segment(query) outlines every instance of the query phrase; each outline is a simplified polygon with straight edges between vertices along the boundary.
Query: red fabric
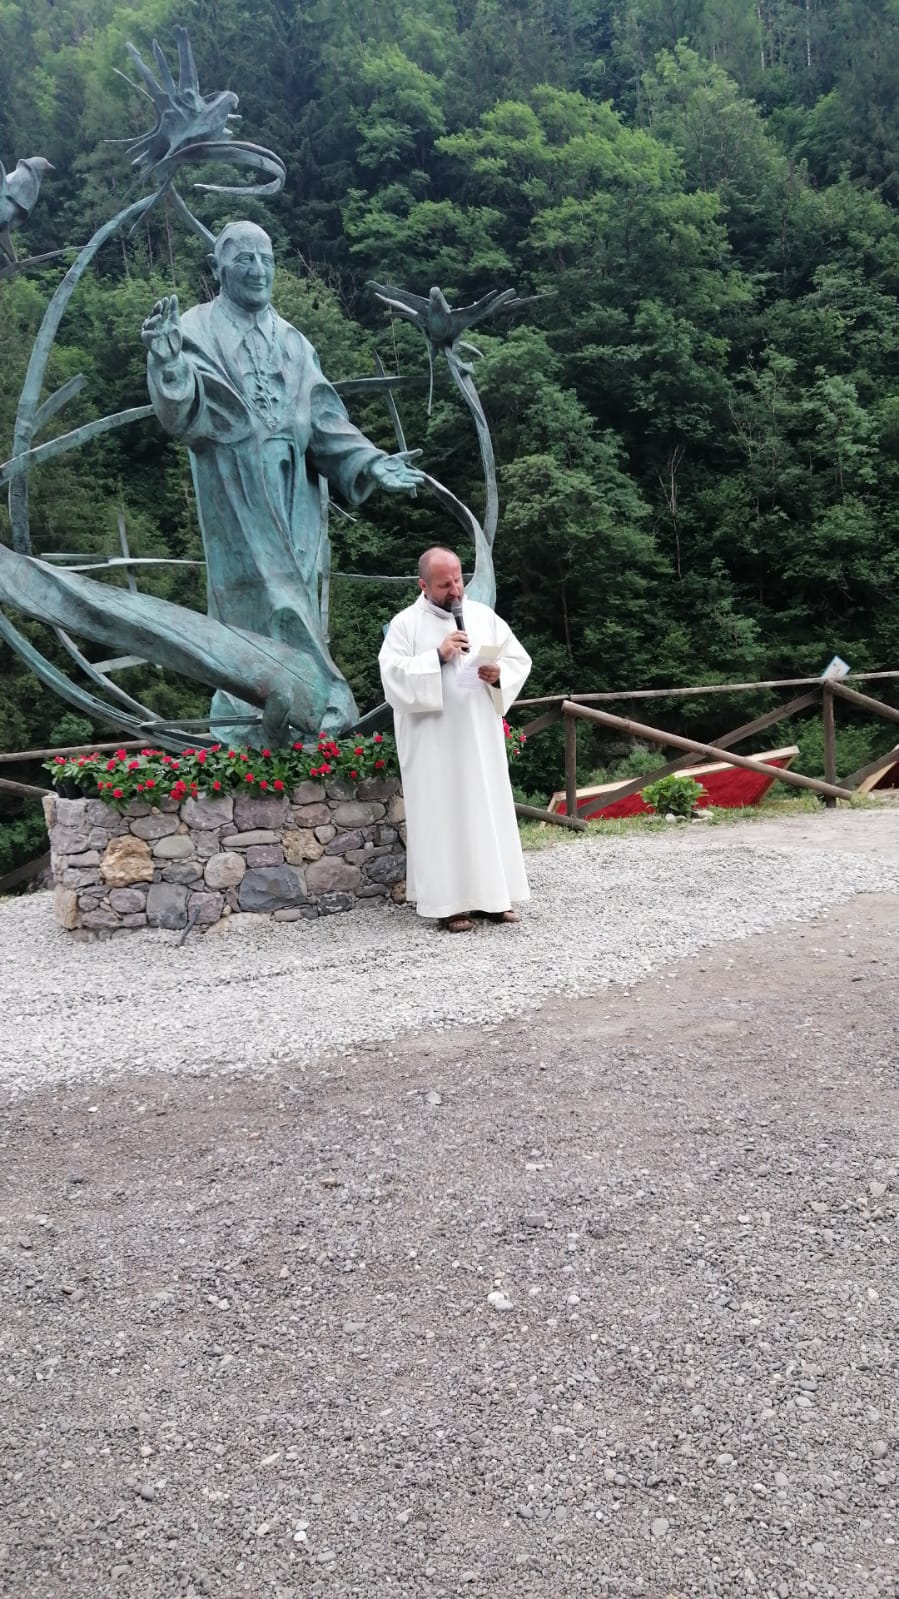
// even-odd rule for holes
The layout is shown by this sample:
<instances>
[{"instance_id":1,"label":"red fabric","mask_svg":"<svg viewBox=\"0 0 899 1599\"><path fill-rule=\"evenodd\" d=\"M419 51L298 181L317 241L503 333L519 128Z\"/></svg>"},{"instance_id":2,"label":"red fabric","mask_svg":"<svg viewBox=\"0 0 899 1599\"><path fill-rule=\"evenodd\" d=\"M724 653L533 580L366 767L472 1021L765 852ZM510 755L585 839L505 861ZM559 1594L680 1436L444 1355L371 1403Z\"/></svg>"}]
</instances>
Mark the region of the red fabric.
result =
<instances>
[{"instance_id":1,"label":"red fabric","mask_svg":"<svg viewBox=\"0 0 899 1599\"><path fill-rule=\"evenodd\" d=\"M723 769L694 773L697 779L708 791L698 802L698 809L711 805L721 808L741 808L757 804L772 785L774 779L744 768L728 766ZM604 801L601 795L596 796L596 808L580 807L577 813L581 819L611 819L652 813L652 808L645 804L640 793L635 793L619 801ZM781 756L769 759L769 764L782 768L789 766L792 756ZM567 814L564 796L552 807L557 813Z\"/></svg>"}]
</instances>

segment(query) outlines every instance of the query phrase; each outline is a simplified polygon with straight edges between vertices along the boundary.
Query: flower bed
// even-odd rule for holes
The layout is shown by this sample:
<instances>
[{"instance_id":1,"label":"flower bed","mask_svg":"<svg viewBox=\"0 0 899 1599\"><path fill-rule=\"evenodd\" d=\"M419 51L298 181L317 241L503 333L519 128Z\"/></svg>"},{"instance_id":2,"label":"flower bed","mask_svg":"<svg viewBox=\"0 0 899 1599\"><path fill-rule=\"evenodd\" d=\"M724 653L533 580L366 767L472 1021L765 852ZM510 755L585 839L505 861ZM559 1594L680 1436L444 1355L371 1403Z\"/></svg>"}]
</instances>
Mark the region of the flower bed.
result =
<instances>
[{"instance_id":1,"label":"flower bed","mask_svg":"<svg viewBox=\"0 0 899 1599\"><path fill-rule=\"evenodd\" d=\"M289 749L256 751L216 744L205 748L185 749L177 757L149 747L136 752L120 749L111 755L97 753L68 756L57 755L43 764L57 788L68 795L83 794L99 798L121 810L132 801L157 803L163 798L186 799L251 789L256 794L286 794L303 782L318 779L355 784L370 779L394 777L398 771L394 739L377 733L372 736L336 741L323 733L315 740L294 743Z\"/></svg>"},{"instance_id":2,"label":"flower bed","mask_svg":"<svg viewBox=\"0 0 899 1599\"><path fill-rule=\"evenodd\" d=\"M309 750L254 752L223 749L187 752L175 759L147 749L134 757L118 750L112 763L98 755L48 763L57 784L78 797L47 796L43 803L50 837L57 921L74 933L95 938L144 927L225 931L251 916L269 916L280 921L307 919L405 899L405 825L399 779L389 770L395 759L391 740L376 737L340 745L324 739Z\"/></svg>"}]
</instances>

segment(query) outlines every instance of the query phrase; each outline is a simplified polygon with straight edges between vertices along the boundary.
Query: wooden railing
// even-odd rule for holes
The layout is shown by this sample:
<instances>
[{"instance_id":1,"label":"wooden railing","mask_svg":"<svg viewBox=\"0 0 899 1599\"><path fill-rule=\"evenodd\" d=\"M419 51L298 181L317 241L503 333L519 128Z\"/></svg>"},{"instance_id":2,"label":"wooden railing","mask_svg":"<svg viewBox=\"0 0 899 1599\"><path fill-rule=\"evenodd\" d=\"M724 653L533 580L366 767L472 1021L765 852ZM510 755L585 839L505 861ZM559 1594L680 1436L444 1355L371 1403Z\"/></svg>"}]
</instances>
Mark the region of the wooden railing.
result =
<instances>
[{"instance_id":1,"label":"wooden railing","mask_svg":"<svg viewBox=\"0 0 899 1599\"><path fill-rule=\"evenodd\" d=\"M562 720L565 732L565 816L519 804L517 813L581 830L585 824L578 816L577 781L577 720L588 720L643 740L684 752L650 772L624 782L609 796L617 802L637 793L656 780L709 758L768 775L788 785L818 793L829 807L841 799L850 800L862 785L899 759L899 744L840 781L837 776L834 701L838 697L857 708L892 722L899 722L899 711L849 686L853 683L898 680L897 670L872 673L849 673L846 678L823 677L564 695L519 700L509 714L547 708L521 725L521 731L530 739ZM779 689L804 690L783 704L718 736L713 743L706 743L596 708L602 703L701 698L709 695L740 694ZM823 721L824 779L816 779L733 752L734 745L816 705L820 707ZM581 809L595 802L583 800Z\"/></svg>"}]
</instances>

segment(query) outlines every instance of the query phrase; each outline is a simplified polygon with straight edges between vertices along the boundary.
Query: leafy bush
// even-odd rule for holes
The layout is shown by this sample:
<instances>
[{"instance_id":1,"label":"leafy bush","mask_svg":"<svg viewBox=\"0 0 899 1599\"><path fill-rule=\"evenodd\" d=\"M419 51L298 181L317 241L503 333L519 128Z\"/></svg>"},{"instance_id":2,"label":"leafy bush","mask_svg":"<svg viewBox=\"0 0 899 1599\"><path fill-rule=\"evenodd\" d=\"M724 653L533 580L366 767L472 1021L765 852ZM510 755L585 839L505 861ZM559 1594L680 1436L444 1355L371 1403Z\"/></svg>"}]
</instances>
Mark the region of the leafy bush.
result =
<instances>
[{"instance_id":1,"label":"leafy bush","mask_svg":"<svg viewBox=\"0 0 899 1599\"><path fill-rule=\"evenodd\" d=\"M698 802L707 792L701 783L691 776L672 774L646 786L641 795L646 804L661 815L671 814L683 819L688 819L696 808Z\"/></svg>"},{"instance_id":2,"label":"leafy bush","mask_svg":"<svg viewBox=\"0 0 899 1599\"><path fill-rule=\"evenodd\" d=\"M74 747L88 744L96 737L93 725L89 720L70 710L65 712L52 726L49 733L49 742L51 746L61 748Z\"/></svg>"},{"instance_id":3,"label":"leafy bush","mask_svg":"<svg viewBox=\"0 0 899 1599\"><path fill-rule=\"evenodd\" d=\"M643 743L634 743L625 753L594 770L588 780L591 785L599 785L620 780L625 780L650 773L663 763L664 752L658 745L648 746Z\"/></svg>"},{"instance_id":4,"label":"leafy bush","mask_svg":"<svg viewBox=\"0 0 899 1599\"><path fill-rule=\"evenodd\" d=\"M45 852L48 846L46 827L40 805L28 805L15 820L0 821L0 877L7 875L21 865Z\"/></svg>"},{"instance_id":5,"label":"leafy bush","mask_svg":"<svg viewBox=\"0 0 899 1599\"><path fill-rule=\"evenodd\" d=\"M865 765L894 742L895 725L871 718L862 724L841 723L840 714L842 707L838 707L835 720L835 752L838 777L845 777ZM820 716L806 720L794 731L793 740L800 747L794 768L805 775L824 778L824 746L823 723Z\"/></svg>"}]
</instances>

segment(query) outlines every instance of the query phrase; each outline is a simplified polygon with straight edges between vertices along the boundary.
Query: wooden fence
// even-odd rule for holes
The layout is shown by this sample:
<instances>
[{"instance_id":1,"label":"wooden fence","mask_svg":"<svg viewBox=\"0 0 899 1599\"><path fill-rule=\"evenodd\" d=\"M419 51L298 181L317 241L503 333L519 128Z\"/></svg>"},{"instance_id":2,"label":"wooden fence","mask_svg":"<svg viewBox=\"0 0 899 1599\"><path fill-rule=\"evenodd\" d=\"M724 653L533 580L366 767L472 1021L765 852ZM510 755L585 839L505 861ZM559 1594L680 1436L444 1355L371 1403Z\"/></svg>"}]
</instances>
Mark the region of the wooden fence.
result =
<instances>
[{"instance_id":1,"label":"wooden fence","mask_svg":"<svg viewBox=\"0 0 899 1599\"><path fill-rule=\"evenodd\" d=\"M518 805L518 814L581 829L586 825L578 816L577 781L577 721L585 719L649 742L683 752L653 770L623 783L609 797L617 802L639 792L654 781L708 759L763 773L794 787L819 794L827 806L834 806L839 798L847 800L899 760L899 744L840 781L837 774L834 700L839 698L859 709L894 723L899 722L899 711L849 686L850 682L897 681L899 671L850 674L844 679L828 677L795 679L552 696L517 701L512 714L547 707L521 727L529 739L560 722L564 722L566 815ZM718 736L713 743L705 743L598 708L599 704L678 699L785 689L802 690L777 707ZM734 752L734 746L782 721L818 706L823 719L824 780L814 779ZM595 800L583 800L581 810L595 804Z\"/></svg>"}]
</instances>

